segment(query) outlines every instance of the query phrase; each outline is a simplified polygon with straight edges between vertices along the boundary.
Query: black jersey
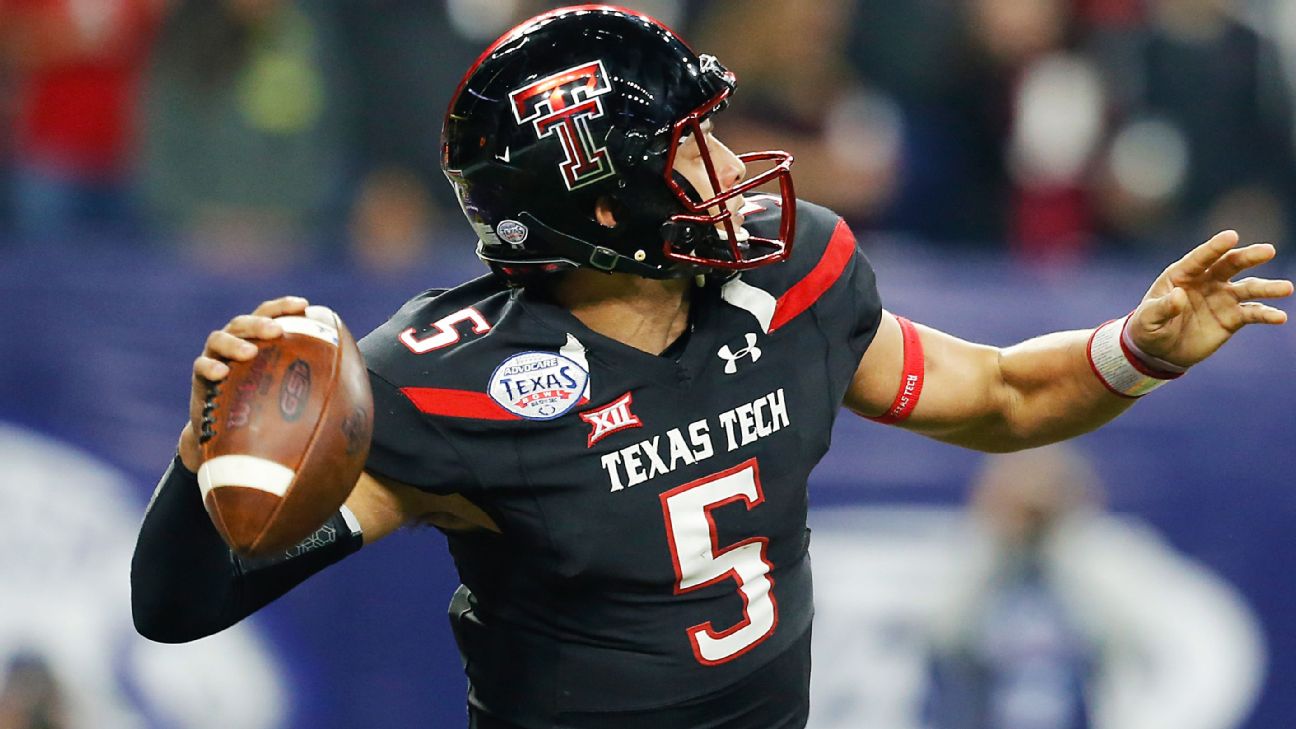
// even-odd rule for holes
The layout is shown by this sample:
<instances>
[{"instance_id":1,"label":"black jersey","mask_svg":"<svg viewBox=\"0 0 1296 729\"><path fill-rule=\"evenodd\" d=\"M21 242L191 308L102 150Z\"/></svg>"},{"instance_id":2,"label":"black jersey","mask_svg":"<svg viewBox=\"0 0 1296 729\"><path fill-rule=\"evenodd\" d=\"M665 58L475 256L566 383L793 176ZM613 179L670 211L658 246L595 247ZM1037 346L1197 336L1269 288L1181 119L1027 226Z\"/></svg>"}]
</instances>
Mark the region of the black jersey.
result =
<instances>
[{"instance_id":1,"label":"black jersey","mask_svg":"<svg viewBox=\"0 0 1296 729\"><path fill-rule=\"evenodd\" d=\"M535 291L510 288L489 275L445 292L419 295L361 342L373 385L377 421L367 469L429 491L462 494L489 513L503 533L449 533L450 548L471 600L470 609L457 610L457 632L476 704L525 726L558 726L557 716L656 709L718 695L793 647L807 634L813 612L808 550L806 478L829 446L831 427L853 374L882 316L873 272L844 222L825 208L799 203L795 249L789 260L695 289L689 338L667 356L649 354L604 337ZM756 232L778 223L778 212L748 210L746 226ZM733 727L765 727L749 718ZM763 195L752 206L777 204Z\"/></svg>"}]
</instances>

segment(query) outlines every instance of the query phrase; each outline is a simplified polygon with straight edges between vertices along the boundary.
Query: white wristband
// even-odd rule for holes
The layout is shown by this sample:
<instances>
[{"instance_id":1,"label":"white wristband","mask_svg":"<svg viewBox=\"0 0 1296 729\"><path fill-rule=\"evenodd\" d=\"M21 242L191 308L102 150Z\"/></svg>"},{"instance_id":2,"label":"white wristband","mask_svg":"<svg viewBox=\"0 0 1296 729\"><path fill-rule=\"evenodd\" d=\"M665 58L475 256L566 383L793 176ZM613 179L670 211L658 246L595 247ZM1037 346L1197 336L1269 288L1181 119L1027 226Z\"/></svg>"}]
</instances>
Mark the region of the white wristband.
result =
<instances>
[{"instance_id":1,"label":"white wristband","mask_svg":"<svg viewBox=\"0 0 1296 729\"><path fill-rule=\"evenodd\" d=\"M1106 322L1095 330L1088 343L1088 357L1091 367L1101 382L1115 394L1130 398L1140 397L1170 381L1175 376L1159 377L1132 357L1122 345L1122 334L1129 316Z\"/></svg>"}]
</instances>

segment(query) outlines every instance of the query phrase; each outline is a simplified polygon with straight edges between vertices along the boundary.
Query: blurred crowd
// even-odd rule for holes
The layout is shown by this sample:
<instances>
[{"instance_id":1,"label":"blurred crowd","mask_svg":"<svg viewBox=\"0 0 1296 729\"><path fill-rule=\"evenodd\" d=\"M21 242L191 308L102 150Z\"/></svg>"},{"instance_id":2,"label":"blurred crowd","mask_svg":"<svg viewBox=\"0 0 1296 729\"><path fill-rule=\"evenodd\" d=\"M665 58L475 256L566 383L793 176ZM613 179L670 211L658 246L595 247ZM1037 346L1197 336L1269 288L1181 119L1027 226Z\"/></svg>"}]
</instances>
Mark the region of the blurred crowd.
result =
<instances>
[{"instance_id":1,"label":"blurred crowd","mask_svg":"<svg viewBox=\"0 0 1296 729\"><path fill-rule=\"evenodd\" d=\"M860 230L1005 251L1030 259L1075 261L1103 248L1166 246L1176 252L1212 228L1237 227L1251 240L1283 240L1296 218L1296 94L1296 3L1275 0L846 0L649 0L624 3L659 17L739 74L739 92L717 131L734 149L783 148L795 153L797 193L838 210ZM289 261L326 250L376 270L396 270L426 256L441 241L468 235L438 168L438 138L444 107L464 70L491 39L521 19L559 3L514 0L0 0L0 236L8 240L96 239L175 245L217 263Z\"/></svg>"}]
</instances>

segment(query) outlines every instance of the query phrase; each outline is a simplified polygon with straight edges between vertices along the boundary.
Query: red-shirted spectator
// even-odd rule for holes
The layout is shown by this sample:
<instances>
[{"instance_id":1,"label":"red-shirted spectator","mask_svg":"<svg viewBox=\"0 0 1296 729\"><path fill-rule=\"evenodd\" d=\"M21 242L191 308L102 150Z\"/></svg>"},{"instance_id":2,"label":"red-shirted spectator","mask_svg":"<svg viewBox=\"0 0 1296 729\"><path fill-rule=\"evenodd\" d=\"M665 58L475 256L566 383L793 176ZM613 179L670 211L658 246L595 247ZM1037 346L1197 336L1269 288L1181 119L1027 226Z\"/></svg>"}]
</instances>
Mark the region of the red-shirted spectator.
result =
<instances>
[{"instance_id":1,"label":"red-shirted spectator","mask_svg":"<svg viewBox=\"0 0 1296 729\"><path fill-rule=\"evenodd\" d=\"M84 232L94 226L115 226L128 222L128 173L132 154L136 87L165 0L0 0L0 60L8 64L18 81L14 141L14 216L20 232L40 236Z\"/></svg>"}]
</instances>

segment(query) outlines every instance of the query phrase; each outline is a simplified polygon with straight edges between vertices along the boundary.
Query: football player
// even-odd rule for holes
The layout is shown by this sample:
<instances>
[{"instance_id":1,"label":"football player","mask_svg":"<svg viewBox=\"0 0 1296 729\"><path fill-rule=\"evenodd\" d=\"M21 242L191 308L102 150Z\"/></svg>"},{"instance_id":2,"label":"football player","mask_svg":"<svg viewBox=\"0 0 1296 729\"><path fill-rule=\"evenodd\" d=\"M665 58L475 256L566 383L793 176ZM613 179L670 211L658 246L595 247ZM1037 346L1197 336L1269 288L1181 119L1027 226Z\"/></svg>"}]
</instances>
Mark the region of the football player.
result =
<instances>
[{"instance_id":1,"label":"football player","mask_svg":"<svg viewBox=\"0 0 1296 729\"><path fill-rule=\"evenodd\" d=\"M314 572L404 525L429 522L444 529L463 584L451 600L450 617L468 674L471 727L714 727L760 729L803 727L807 720L812 595L806 524L808 474L825 452L839 408L968 448L1002 452L1054 442L1096 428L1215 351L1244 325L1284 323L1284 312L1256 301L1290 295L1290 282L1234 277L1274 256L1272 245L1239 246L1236 233L1222 232L1166 269L1131 313L1090 330L1056 333L1006 348L977 346L883 310L871 268L845 223L829 210L795 199L787 153L734 154L718 136L735 75L648 16L606 6L580 6L539 15L499 39L471 66L450 104L443 131L443 163L491 273L453 289L419 295L359 343L371 373L376 423L368 465L341 513L293 557L253 565L232 557L205 515L194 476L203 461L197 439L206 387L255 354L253 341L281 335L275 317L304 311L302 298L275 298L213 333L195 364L191 419L141 529L132 575L136 626L156 641L185 641L213 633L243 618Z\"/></svg>"}]
</instances>

